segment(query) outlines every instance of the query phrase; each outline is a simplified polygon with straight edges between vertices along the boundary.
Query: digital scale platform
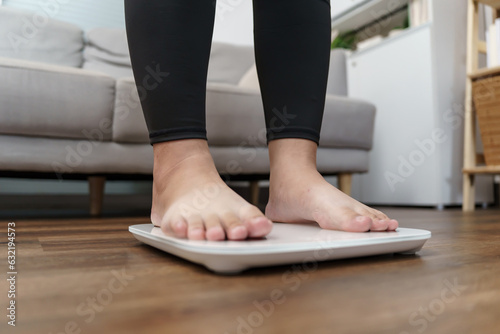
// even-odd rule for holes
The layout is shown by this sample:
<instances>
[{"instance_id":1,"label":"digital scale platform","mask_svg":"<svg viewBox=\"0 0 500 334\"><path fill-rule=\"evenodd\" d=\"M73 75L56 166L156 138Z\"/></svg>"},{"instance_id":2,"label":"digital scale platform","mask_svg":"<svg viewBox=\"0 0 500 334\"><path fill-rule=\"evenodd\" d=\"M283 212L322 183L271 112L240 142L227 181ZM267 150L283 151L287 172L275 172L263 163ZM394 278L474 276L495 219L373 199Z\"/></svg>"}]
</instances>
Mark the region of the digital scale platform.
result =
<instances>
[{"instance_id":1,"label":"digital scale platform","mask_svg":"<svg viewBox=\"0 0 500 334\"><path fill-rule=\"evenodd\" d=\"M159 228L151 224L132 225L128 229L137 239L151 246L190 261L204 266L215 273L224 274L236 274L249 268L322 261L395 253L413 254L420 250L424 244L431 236L431 232L426 230L406 228L399 228L395 231L387 232L371 232L359 233L325 230L314 224L295 224L273 223L273 230L263 239L249 239L241 241L202 241L182 239L167 235Z\"/></svg>"}]
</instances>

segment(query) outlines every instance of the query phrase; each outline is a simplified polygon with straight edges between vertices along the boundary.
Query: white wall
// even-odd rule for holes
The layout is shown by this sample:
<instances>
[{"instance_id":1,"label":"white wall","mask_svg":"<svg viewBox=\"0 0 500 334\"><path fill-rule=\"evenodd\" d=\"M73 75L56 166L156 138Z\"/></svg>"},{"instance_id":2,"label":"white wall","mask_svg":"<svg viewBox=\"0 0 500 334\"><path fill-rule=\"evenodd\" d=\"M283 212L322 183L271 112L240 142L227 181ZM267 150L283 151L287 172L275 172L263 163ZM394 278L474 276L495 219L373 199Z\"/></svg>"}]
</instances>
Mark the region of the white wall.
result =
<instances>
[{"instance_id":1,"label":"white wall","mask_svg":"<svg viewBox=\"0 0 500 334\"><path fill-rule=\"evenodd\" d=\"M218 0L217 4L214 34L213 41L225 42L233 44L248 45L253 45L253 23L252 0Z\"/></svg>"},{"instance_id":2,"label":"white wall","mask_svg":"<svg viewBox=\"0 0 500 334\"><path fill-rule=\"evenodd\" d=\"M249 45L253 45L253 23L252 0L217 0L217 10L215 27L214 32L214 41L226 42L236 44ZM331 0L334 6L337 0Z\"/></svg>"}]
</instances>

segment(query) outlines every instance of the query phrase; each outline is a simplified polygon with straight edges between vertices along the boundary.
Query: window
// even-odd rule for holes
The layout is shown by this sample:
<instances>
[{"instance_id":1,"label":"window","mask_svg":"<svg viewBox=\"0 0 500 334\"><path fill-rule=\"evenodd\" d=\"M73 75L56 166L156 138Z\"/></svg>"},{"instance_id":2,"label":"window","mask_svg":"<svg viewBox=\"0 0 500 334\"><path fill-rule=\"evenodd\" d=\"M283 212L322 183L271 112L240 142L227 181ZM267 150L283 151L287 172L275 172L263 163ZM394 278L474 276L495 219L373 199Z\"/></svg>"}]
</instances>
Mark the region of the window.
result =
<instances>
[{"instance_id":1,"label":"window","mask_svg":"<svg viewBox=\"0 0 500 334\"><path fill-rule=\"evenodd\" d=\"M26 0L0 0L0 4L4 6L28 10L35 12L44 12L49 16L56 19L72 23L79 26L84 30L88 30L95 27L125 28L124 13L124 1L122 0Z\"/></svg>"}]
</instances>

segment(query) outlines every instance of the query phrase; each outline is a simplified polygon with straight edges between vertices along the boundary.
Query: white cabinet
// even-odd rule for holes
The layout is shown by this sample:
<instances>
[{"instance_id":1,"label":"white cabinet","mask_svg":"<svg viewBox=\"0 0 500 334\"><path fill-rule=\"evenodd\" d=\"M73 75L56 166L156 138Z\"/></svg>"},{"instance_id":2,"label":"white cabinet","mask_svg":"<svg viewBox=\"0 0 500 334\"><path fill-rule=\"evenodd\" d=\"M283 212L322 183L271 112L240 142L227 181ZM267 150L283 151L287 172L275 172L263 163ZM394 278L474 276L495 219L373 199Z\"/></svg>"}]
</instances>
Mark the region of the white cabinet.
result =
<instances>
[{"instance_id":1,"label":"white cabinet","mask_svg":"<svg viewBox=\"0 0 500 334\"><path fill-rule=\"evenodd\" d=\"M433 22L407 30L376 45L350 55L347 60L349 96L366 100L376 104L377 110L373 149L370 154L370 169L368 173L354 176L353 196L365 203L383 205L420 205L429 206L460 205L462 198L462 172L463 124L465 77L465 2L460 4L453 0L433 1ZM491 202L493 188L491 175L477 179L476 202Z\"/></svg>"}]
</instances>

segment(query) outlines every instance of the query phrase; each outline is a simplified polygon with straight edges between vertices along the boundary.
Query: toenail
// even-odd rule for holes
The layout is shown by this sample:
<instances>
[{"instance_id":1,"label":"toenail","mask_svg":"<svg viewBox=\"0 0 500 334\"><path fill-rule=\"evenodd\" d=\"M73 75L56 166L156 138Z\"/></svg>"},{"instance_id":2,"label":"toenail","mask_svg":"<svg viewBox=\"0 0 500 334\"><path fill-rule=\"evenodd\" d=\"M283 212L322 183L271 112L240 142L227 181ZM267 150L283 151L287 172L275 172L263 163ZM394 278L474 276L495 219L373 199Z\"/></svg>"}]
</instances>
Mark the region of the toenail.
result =
<instances>
[{"instance_id":1,"label":"toenail","mask_svg":"<svg viewBox=\"0 0 500 334\"><path fill-rule=\"evenodd\" d=\"M363 216L360 216L356 217L356 220L359 222L363 222L365 219L365 217Z\"/></svg>"}]
</instances>

